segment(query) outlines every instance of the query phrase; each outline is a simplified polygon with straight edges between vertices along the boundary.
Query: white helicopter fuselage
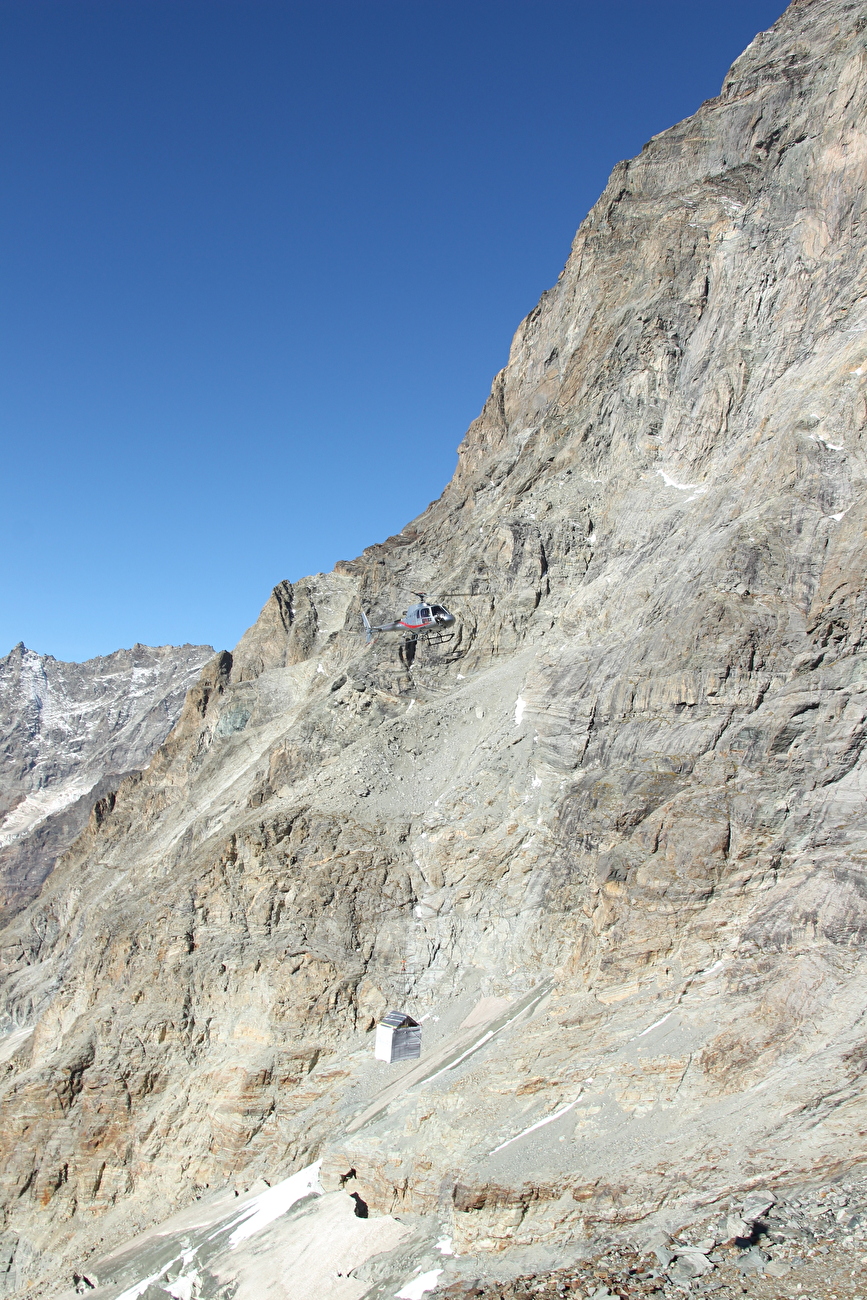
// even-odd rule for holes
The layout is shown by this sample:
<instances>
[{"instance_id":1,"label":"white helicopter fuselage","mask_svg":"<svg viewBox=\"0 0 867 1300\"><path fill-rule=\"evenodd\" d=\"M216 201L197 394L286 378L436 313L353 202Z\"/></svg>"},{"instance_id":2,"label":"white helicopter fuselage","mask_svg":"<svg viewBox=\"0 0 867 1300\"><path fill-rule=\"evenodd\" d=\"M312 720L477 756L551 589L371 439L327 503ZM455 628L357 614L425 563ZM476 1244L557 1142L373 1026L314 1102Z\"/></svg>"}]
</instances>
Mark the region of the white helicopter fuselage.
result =
<instances>
[{"instance_id":1,"label":"white helicopter fuselage","mask_svg":"<svg viewBox=\"0 0 867 1300\"><path fill-rule=\"evenodd\" d=\"M412 606L395 626L399 630L404 630L418 634L439 630L454 625L455 617L441 605L436 604L426 605Z\"/></svg>"},{"instance_id":2,"label":"white helicopter fuselage","mask_svg":"<svg viewBox=\"0 0 867 1300\"><path fill-rule=\"evenodd\" d=\"M369 640L373 632L391 632L404 633L410 640L436 633L441 634L456 623L455 617L442 605L435 603L421 603L408 608L402 619L382 625L371 625L363 612L362 617Z\"/></svg>"}]
</instances>

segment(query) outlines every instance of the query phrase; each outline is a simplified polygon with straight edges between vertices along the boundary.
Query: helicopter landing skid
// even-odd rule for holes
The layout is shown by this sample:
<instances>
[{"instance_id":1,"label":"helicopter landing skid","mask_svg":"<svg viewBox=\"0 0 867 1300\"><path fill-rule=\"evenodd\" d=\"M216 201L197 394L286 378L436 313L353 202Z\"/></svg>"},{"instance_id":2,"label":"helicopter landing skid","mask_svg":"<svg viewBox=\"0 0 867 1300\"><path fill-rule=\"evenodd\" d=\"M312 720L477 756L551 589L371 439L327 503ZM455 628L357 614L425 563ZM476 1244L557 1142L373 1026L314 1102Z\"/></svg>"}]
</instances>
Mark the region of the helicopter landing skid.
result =
<instances>
[{"instance_id":1,"label":"helicopter landing skid","mask_svg":"<svg viewBox=\"0 0 867 1300\"><path fill-rule=\"evenodd\" d=\"M444 633L422 634L417 633L404 638L404 644L407 645L411 644L416 645L421 641L429 645L438 645L446 643L450 641L454 638L454 633Z\"/></svg>"}]
</instances>

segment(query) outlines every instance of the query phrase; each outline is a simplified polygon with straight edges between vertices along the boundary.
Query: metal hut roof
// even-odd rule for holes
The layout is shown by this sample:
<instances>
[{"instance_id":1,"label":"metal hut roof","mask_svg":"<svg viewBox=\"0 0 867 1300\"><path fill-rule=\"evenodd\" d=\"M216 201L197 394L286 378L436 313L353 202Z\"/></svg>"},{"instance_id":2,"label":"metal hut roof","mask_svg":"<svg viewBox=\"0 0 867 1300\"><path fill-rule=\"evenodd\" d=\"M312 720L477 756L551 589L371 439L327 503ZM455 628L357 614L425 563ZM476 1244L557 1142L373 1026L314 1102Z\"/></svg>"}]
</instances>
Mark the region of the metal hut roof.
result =
<instances>
[{"instance_id":1,"label":"metal hut roof","mask_svg":"<svg viewBox=\"0 0 867 1300\"><path fill-rule=\"evenodd\" d=\"M391 1028L407 1028L418 1027L418 1023L406 1013L396 1010L391 1010L379 1023L384 1026Z\"/></svg>"}]
</instances>

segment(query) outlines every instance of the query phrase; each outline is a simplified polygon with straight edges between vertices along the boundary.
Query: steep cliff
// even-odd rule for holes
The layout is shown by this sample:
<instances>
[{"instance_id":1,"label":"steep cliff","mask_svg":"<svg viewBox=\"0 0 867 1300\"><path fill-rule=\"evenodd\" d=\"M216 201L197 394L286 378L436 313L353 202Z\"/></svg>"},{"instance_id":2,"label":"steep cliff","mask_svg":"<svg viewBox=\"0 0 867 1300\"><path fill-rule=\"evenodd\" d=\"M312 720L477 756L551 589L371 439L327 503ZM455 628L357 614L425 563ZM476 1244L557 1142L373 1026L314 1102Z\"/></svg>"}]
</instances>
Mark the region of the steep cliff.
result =
<instances>
[{"instance_id":1,"label":"steep cliff","mask_svg":"<svg viewBox=\"0 0 867 1300\"><path fill-rule=\"evenodd\" d=\"M563 275L521 326L446 490L412 526L331 573L278 587L239 647L208 665L167 742L59 863L36 900L2 931L6 1077L0 1094L6 1295L51 1293L47 1281L198 1195L283 1177L321 1155L323 1186L349 1189L372 1209L446 1227L460 1252L573 1251L602 1234L634 1233L721 1211L756 1185L777 1187L839 1175L863 1158L867 903L864 740L867 723L865 472L867 281L862 213L867 155L867 28L860 3L799 0L735 62L720 95L619 166L579 232ZM396 614L408 588L440 592L461 619L452 643L402 654L386 636L364 645L359 613ZM397 1004L424 1020L425 1054L417 1067L374 1064L370 1029L382 1008Z\"/></svg>"},{"instance_id":2,"label":"steep cliff","mask_svg":"<svg viewBox=\"0 0 867 1300\"><path fill-rule=\"evenodd\" d=\"M27 650L22 642L0 661L0 917L6 920L35 896L58 856L79 836L97 800L112 796L122 776L144 767L177 721L185 695L214 651L206 646L135 647L81 663L67 663Z\"/></svg>"}]
</instances>

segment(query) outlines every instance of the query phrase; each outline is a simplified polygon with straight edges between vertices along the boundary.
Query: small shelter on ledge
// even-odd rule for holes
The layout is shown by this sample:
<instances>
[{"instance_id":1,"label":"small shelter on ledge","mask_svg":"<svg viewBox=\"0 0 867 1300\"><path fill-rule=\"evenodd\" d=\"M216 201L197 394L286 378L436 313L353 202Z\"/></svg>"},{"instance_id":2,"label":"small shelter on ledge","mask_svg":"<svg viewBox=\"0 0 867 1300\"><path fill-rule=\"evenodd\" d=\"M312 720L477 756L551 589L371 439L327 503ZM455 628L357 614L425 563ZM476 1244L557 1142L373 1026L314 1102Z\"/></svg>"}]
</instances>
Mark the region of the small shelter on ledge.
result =
<instances>
[{"instance_id":1,"label":"small shelter on ledge","mask_svg":"<svg viewBox=\"0 0 867 1300\"><path fill-rule=\"evenodd\" d=\"M390 1063L419 1058L421 1054L421 1026L403 1011L392 1010L377 1024L375 1042L375 1059Z\"/></svg>"}]
</instances>

